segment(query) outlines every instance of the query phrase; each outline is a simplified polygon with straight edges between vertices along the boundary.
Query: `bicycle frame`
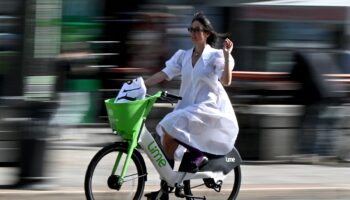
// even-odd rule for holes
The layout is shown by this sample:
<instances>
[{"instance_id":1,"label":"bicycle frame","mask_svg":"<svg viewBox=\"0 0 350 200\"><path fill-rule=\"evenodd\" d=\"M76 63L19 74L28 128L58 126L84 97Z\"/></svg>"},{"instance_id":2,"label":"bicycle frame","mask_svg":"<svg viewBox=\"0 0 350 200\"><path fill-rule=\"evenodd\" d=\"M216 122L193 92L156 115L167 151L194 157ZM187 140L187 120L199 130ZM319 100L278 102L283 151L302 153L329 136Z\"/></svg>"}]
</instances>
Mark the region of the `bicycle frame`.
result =
<instances>
[{"instance_id":1,"label":"bicycle frame","mask_svg":"<svg viewBox=\"0 0 350 200\"><path fill-rule=\"evenodd\" d=\"M225 176L222 172L210 172L212 171L198 172L194 173L174 171L171 167L162 151L162 147L158 145L151 133L147 129L145 125L143 125L138 143L142 148L150 159L153 165L163 180L167 182L169 186L173 187L177 184L181 184L184 180L209 178L220 179L222 180Z\"/></svg>"}]
</instances>

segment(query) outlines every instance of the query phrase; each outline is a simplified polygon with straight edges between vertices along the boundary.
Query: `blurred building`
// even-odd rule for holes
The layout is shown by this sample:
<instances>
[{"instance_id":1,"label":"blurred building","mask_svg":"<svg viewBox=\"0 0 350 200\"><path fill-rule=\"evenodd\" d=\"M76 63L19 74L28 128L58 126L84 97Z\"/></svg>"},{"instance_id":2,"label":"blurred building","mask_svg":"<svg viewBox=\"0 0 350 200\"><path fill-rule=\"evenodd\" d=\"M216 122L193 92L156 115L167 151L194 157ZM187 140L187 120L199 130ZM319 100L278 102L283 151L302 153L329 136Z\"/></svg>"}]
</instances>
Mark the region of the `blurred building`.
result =
<instances>
[{"instance_id":1,"label":"blurred building","mask_svg":"<svg viewBox=\"0 0 350 200\"><path fill-rule=\"evenodd\" d=\"M8 118L15 117L16 113L8 107L8 104L14 101L17 103L23 92L23 82L22 78L23 70L22 64L23 56L22 48L23 50L24 19L20 16L23 16L25 12L24 7L24 2L19 0L13 1L0 1L0 144L1 148L0 153L0 166L14 166L18 160L18 152L16 148L18 144L19 134L13 131L13 127L5 122L4 118Z\"/></svg>"},{"instance_id":2,"label":"blurred building","mask_svg":"<svg viewBox=\"0 0 350 200\"><path fill-rule=\"evenodd\" d=\"M348 55L349 41L349 6L347 1L285 1L265 1L253 3L245 3L231 8L232 18L230 26L230 32L235 34L236 42L236 70L243 70L236 73L237 86L233 88L233 101L249 107L242 107L241 124L240 136L238 143L247 158L273 159L287 155L297 154L297 133L300 128L299 121L303 115L304 108L293 95L299 89L300 85L291 82L288 76L294 65L293 55L297 52L324 55L333 61L327 62L328 71L337 70L323 75L322 79L326 79L329 85L341 85L334 92L343 97L339 106L346 106L349 99L349 77L348 73L349 63L345 62ZM341 119L331 129L341 130L333 140L339 141L345 139L344 135L348 130L348 115L339 115L335 117ZM247 148L246 143L253 144ZM331 112L336 113L335 107ZM320 62L325 59L320 57Z\"/></svg>"},{"instance_id":3,"label":"blurred building","mask_svg":"<svg viewBox=\"0 0 350 200\"><path fill-rule=\"evenodd\" d=\"M201 10L210 18L217 32L228 33L235 45L234 56L236 62L233 85L226 88L237 113L241 129L237 145L245 159L274 159L281 156L294 154L295 132L298 128L297 123L304 108L295 102L292 94L299 87L288 79L293 63L292 57L295 51L328 54L340 68L339 74L325 74L326 80L346 86L340 92L349 97L350 42L349 38L349 6L346 1L243 1L221 0L217 1L187 0L133 0L125 2L112 0L0 0L0 94L4 100L16 96L17 100L30 99L37 101L50 101L54 99L60 104L53 116L52 122L63 125L95 125L108 126L103 100L115 96L124 81L139 76L146 77L163 67L165 61L179 48L186 49L192 46L187 29L194 13ZM176 92L179 80L160 85L160 88ZM172 108L152 113L155 123ZM338 128L347 131L348 127L344 121ZM3 101L2 108L9 110L10 106ZM346 108L349 101L346 97L342 105ZM56 86L58 79L61 86L59 92ZM152 88L150 93L159 88ZM220 48L220 41L216 47Z\"/></svg>"}]
</instances>

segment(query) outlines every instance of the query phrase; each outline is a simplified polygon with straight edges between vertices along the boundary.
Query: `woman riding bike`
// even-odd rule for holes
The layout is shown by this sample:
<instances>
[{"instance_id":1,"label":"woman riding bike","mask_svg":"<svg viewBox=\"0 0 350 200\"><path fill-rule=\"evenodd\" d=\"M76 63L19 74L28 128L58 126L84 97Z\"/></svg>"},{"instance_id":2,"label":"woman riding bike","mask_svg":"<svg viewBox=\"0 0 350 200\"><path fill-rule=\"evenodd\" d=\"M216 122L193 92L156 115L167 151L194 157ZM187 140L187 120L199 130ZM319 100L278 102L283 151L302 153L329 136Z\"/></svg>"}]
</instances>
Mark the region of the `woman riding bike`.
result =
<instances>
[{"instance_id":1,"label":"woman riding bike","mask_svg":"<svg viewBox=\"0 0 350 200\"><path fill-rule=\"evenodd\" d=\"M208 161L203 152L215 155L225 155L233 149L238 132L238 125L235 114L228 96L223 86L230 86L232 78L231 73L234 66L234 60L231 55L233 48L233 43L227 38L224 40L222 50L213 48L217 38L221 36L214 29L207 17L201 13L197 13L192 20L191 26L188 29L191 35L191 39L193 43L193 48L186 50L178 50L166 63L166 67L146 80L144 84L148 87L152 86L165 80L169 81L175 77L181 75L180 95L183 99L178 103L174 111L170 113L158 124L156 130L161 137L165 153L173 165L175 159L179 159L183 154L185 147L195 155L192 164L194 171L200 169ZM155 199L159 192L153 192L145 195L150 199ZM161 199L168 199L168 194L162 194ZM162 185L167 184L162 181Z\"/></svg>"}]
</instances>

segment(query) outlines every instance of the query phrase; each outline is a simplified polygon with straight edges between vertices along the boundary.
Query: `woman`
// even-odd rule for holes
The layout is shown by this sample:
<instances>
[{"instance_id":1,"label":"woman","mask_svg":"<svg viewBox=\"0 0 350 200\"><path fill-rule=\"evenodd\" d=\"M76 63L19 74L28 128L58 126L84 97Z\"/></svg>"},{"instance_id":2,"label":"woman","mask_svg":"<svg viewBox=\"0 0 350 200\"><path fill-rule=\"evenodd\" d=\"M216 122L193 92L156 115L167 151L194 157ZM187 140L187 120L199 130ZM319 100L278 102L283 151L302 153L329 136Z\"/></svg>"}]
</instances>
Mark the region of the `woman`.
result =
<instances>
[{"instance_id":1,"label":"woman","mask_svg":"<svg viewBox=\"0 0 350 200\"><path fill-rule=\"evenodd\" d=\"M205 152L217 155L223 155L229 152L233 148L238 132L238 126L235 114L231 104L229 98L222 85L227 86L231 85L231 72L234 66L234 61L231 55L233 44L228 38L224 40L222 50L212 48L219 34L214 31L213 27L207 17L201 13L195 14L190 27L188 29L191 34L191 38L193 43L193 48L186 50L178 50L166 63L166 67L146 80L145 85L149 87L165 80L169 81L176 76L181 75L180 95L183 99L178 103L174 111L168 114L157 126L157 132L161 136L164 149L166 154L170 160L174 160L182 152L180 146L184 146L198 153L198 157L194 161L194 165L200 168L207 160L201 152Z\"/></svg>"}]
</instances>

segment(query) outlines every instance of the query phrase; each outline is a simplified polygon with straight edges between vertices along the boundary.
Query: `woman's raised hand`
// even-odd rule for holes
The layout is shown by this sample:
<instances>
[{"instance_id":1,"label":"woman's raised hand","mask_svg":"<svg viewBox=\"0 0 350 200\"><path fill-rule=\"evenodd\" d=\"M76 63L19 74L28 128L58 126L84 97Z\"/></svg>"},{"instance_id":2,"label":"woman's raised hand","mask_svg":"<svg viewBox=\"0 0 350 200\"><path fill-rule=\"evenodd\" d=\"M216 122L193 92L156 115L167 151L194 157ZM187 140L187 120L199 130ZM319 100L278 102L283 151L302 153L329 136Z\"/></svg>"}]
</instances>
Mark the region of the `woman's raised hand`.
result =
<instances>
[{"instance_id":1,"label":"woman's raised hand","mask_svg":"<svg viewBox=\"0 0 350 200\"><path fill-rule=\"evenodd\" d=\"M223 53L227 55L228 55L232 52L233 48L233 46L234 46L232 41L230 39L226 38L223 43Z\"/></svg>"}]
</instances>

